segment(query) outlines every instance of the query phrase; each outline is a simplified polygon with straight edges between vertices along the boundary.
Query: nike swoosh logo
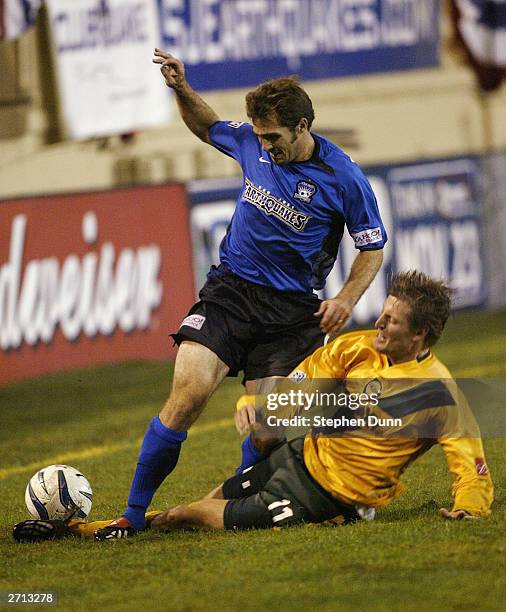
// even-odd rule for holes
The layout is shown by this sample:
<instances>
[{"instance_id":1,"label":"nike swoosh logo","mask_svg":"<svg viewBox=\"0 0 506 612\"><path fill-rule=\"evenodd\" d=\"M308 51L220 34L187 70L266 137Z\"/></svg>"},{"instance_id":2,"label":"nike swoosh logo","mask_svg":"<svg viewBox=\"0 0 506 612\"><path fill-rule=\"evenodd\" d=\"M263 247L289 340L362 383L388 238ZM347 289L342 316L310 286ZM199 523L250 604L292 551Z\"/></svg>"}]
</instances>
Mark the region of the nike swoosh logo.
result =
<instances>
[{"instance_id":1,"label":"nike swoosh logo","mask_svg":"<svg viewBox=\"0 0 506 612\"><path fill-rule=\"evenodd\" d=\"M262 157L259 157L259 160L260 162L270 164L271 162L267 160Z\"/></svg>"}]
</instances>

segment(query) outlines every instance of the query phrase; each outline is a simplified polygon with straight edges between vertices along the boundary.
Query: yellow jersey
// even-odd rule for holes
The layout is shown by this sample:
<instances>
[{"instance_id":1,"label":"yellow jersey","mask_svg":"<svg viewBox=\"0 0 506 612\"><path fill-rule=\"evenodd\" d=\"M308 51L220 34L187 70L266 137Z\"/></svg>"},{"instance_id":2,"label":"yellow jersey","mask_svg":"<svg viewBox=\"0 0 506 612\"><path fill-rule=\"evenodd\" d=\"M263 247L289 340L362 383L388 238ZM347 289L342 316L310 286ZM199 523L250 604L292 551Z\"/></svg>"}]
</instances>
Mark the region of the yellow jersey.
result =
<instances>
[{"instance_id":1,"label":"yellow jersey","mask_svg":"<svg viewBox=\"0 0 506 612\"><path fill-rule=\"evenodd\" d=\"M399 364L390 365L387 357L374 349L372 341L377 332L373 330L346 333L316 351L302 362L288 378L298 382L329 378L344 380L347 391L364 392L377 391L379 398L377 405L366 405L365 410L386 422L402 421L402 425L388 425L377 428L375 434L363 429L345 431L337 436L314 432L305 438L304 457L307 468L314 479L326 490L346 503L375 507L385 506L403 490L400 477L409 464L437 443L442 446L454 479L452 492L454 500L453 510L463 509L474 515L489 515L493 496L493 486L486 464L478 426L467 403L447 369L430 351L422 358Z\"/></svg>"}]
</instances>

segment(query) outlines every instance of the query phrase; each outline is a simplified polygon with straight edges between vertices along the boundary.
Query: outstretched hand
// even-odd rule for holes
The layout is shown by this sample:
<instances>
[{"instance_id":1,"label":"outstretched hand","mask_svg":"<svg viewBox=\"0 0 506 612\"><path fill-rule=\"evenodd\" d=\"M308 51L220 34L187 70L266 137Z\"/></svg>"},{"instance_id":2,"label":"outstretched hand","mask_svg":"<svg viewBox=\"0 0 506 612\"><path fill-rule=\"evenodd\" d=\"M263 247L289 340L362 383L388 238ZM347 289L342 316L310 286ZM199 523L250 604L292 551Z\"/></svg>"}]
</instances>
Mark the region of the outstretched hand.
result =
<instances>
[{"instance_id":1,"label":"outstretched hand","mask_svg":"<svg viewBox=\"0 0 506 612\"><path fill-rule=\"evenodd\" d=\"M185 81L185 70L183 62L170 54L161 50L156 48L154 52L153 63L160 65L160 69L163 76L168 87L175 89L179 89Z\"/></svg>"},{"instance_id":2,"label":"outstretched hand","mask_svg":"<svg viewBox=\"0 0 506 612\"><path fill-rule=\"evenodd\" d=\"M442 517L448 520L475 520L479 518L479 517L471 515L467 511L463 510L450 511L445 508L440 508L439 513Z\"/></svg>"},{"instance_id":3,"label":"outstretched hand","mask_svg":"<svg viewBox=\"0 0 506 612\"><path fill-rule=\"evenodd\" d=\"M321 330L328 334L333 333L337 333L343 326L351 315L353 305L338 296L336 297L322 301L318 310L314 315L321 318L320 325Z\"/></svg>"}]
</instances>

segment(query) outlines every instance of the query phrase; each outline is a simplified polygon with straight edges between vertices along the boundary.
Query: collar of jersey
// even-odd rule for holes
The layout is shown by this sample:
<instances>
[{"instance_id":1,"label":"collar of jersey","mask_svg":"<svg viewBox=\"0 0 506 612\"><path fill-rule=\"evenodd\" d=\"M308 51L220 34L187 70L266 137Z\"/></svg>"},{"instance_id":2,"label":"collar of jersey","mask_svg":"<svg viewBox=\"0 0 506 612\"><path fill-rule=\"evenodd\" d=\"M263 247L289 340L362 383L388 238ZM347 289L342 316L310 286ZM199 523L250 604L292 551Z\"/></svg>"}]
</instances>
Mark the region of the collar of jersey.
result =
<instances>
[{"instance_id":1,"label":"collar of jersey","mask_svg":"<svg viewBox=\"0 0 506 612\"><path fill-rule=\"evenodd\" d=\"M320 154L321 152L321 146L319 138L315 133L311 132L315 145L312 155L307 161L301 163L311 163L316 165L320 167L330 174L334 174L334 171L332 167L325 163Z\"/></svg>"},{"instance_id":2,"label":"collar of jersey","mask_svg":"<svg viewBox=\"0 0 506 612\"><path fill-rule=\"evenodd\" d=\"M397 364L392 364L387 357L388 368L393 368L397 366L406 367L412 366L416 366L432 357L432 352L429 350L421 356L418 356L414 359L404 362Z\"/></svg>"}]
</instances>

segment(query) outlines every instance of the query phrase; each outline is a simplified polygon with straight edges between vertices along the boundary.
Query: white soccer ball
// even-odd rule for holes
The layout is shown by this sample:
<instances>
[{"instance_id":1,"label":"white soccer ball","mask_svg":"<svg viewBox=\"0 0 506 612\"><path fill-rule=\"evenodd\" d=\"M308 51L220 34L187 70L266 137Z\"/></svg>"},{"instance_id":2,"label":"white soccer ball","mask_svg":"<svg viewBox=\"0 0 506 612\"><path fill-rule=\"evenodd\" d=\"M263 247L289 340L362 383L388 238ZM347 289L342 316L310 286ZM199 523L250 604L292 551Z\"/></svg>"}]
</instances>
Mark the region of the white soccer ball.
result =
<instances>
[{"instance_id":1,"label":"white soccer ball","mask_svg":"<svg viewBox=\"0 0 506 612\"><path fill-rule=\"evenodd\" d=\"M25 495L25 502L29 512L35 518L50 520L55 519L66 521L72 518L79 518L86 519L91 510L92 502L92 490L90 484L83 474L76 469L66 465L50 465L36 472L27 485Z\"/></svg>"}]
</instances>

